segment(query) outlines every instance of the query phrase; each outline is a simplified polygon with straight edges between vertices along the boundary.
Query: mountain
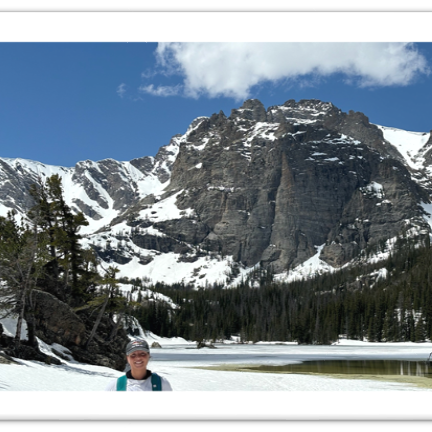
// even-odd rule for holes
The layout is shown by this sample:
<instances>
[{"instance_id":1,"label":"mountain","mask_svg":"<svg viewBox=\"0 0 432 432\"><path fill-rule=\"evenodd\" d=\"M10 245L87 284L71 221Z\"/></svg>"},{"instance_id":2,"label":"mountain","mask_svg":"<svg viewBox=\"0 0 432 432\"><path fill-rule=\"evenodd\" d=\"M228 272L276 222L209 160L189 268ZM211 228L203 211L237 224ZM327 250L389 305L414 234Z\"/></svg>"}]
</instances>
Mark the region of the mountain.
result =
<instances>
[{"instance_id":1,"label":"mountain","mask_svg":"<svg viewBox=\"0 0 432 432\"><path fill-rule=\"evenodd\" d=\"M174 136L169 144L161 148L155 158L145 157L126 162L109 159L96 162L84 161L71 168L54 167L21 159L0 158L0 216L12 208L22 215L31 205L28 189L31 183L55 173L62 176L66 201L74 210L83 212L89 221L83 242L95 249L103 260L118 265L123 276L145 278L153 282L177 283L182 282L203 286L219 283L233 284L258 265L269 267L282 279L318 271L331 271L369 256L385 253L399 236L410 236L421 241L431 233L428 211L432 189L432 139L429 133L410 132L371 124L364 114L357 112L344 113L332 104L316 100L287 101L282 105L265 108L259 100L251 99L227 116L223 112L195 119L184 134Z\"/></svg>"}]
</instances>

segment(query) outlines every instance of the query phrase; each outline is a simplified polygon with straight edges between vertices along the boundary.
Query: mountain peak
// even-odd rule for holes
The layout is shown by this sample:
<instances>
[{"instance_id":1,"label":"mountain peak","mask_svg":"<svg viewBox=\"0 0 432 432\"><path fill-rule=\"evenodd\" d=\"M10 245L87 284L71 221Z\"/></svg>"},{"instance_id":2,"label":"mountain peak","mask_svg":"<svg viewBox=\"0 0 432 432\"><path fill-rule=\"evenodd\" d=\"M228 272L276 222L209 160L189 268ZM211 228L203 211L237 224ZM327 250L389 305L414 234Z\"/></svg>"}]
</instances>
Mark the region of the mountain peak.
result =
<instances>
[{"instance_id":1,"label":"mountain peak","mask_svg":"<svg viewBox=\"0 0 432 432\"><path fill-rule=\"evenodd\" d=\"M72 208L85 214L91 224L83 230L87 244L95 249L103 260L116 262L122 269L122 274L131 277L147 276L154 281L176 282L183 279L198 286L226 281L228 276L245 272L258 263L271 266L278 272L290 271L315 256L328 266L342 266L379 241L386 241L407 229L407 220L411 230L427 232L428 227L419 210L421 202L428 202L432 181L422 183L412 177L427 178L431 163L429 134L404 133L372 125L362 113L344 113L331 103L315 99L292 100L266 109L259 99L248 99L227 118L222 111L209 117L200 116L193 120L185 133L173 136L169 144L160 148L156 156L138 158L128 162L117 162L111 159L96 162L84 161L69 169L48 166L23 160L0 159L0 215L12 208L22 213L29 207L28 187L40 174L48 176L57 172L62 176L66 200ZM403 150L420 169L412 176L398 151L403 154ZM415 141L416 147L407 146L408 140Z\"/></svg>"},{"instance_id":2,"label":"mountain peak","mask_svg":"<svg viewBox=\"0 0 432 432\"><path fill-rule=\"evenodd\" d=\"M267 121L267 117L265 108L263 104L257 99L250 99L245 101L241 107L237 109L233 109L231 112L230 119L240 118L243 119L261 122Z\"/></svg>"}]
</instances>

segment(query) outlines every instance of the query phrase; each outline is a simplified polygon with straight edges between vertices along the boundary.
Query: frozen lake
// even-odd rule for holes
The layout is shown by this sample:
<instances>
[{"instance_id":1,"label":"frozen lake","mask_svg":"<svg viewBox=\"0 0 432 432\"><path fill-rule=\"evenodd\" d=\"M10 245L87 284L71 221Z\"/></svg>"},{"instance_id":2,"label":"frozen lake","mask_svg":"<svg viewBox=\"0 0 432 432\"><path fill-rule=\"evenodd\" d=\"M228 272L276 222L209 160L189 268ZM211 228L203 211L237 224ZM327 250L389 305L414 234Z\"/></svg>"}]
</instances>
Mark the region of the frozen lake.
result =
<instances>
[{"instance_id":1,"label":"frozen lake","mask_svg":"<svg viewBox=\"0 0 432 432\"><path fill-rule=\"evenodd\" d=\"M165 373L176 389L184 387L182 376L188 376L188 386L190 390L226 390L235 388L235 390L279 390L290 391L321 390L400 390L404 389L428 390L432 383L420 370L419 365L428 365L427 361L432 350L432 344L396 343L390 344L377 344L352 341L343 341L339 344L330 346L319 346L267 344L242 345L234 344L228 345L216 344L217 349L203 348L199 350L189 346L167 345L160 349L152 349L151 369ZM360 370L355 371L355 377L346 375L345 365L349 363L359 365L359 361L370 366L373 360L375 366L374 375L384 375L377 378L363 377ZM338 366L340 370L326 370L308 369L309 365L316 365L317 363ZM403 374L402 378L396 378L388 371L389 361L398 365L398 375ZM303 369L297 369L295 374L282 370L284 365L300 365ZM414 377L410 379L408 375L412 368Z\"/></svg>"},{"instance_id":2,"label":"frozen lake","mask_svg":"<svg viewBox=\"0 0 432 432\"><path fill-rule=\"evenodd\" d=\"M321 360L402 360L423 361L427 360L432 349L432 344L412 344L408 343L380 344L364 343L352 341L353 345L347 342L336 345L327 346L286 344L267 344L263 343L253 344L215 344L216 349L207 348L197 349L188 345L164 345L162 349L152 349L152 358L154 363L170 361L182 362L186 365L207 365L211 363L219 364L223 363L272 364L278 365L302 361Z\"/></svg>"}]
</instances>

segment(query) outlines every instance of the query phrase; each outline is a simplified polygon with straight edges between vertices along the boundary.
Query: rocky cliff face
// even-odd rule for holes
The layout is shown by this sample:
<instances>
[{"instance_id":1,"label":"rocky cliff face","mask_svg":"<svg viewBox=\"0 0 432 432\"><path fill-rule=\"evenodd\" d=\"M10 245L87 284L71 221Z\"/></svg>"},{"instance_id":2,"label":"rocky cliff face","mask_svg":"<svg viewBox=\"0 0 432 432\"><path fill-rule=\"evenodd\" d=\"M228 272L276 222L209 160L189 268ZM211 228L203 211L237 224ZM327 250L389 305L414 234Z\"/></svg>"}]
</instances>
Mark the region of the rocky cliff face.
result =
<instances>
[{"instance_id":1,"label":"rocky cliff face","mask_svg":"<svg viewBox=\"0 0 432 432\"><path fill-rule=\"evenodd\" d=\"M182 259L193 261L202 250L221 256L229 256L246 267L251 267L259 263L272 266L278 274L302 263L317 253L318 247L322 246L320 258L332 266L341 266L356 257L363 251L413 228L419 234L425 234L429 228L419 203L429 201L429 193L418 185L397 149L385 140L381 130L360 113L343 113L331 104L318 101L289 101L282 105L267 109L257 100L249 100L239 109L233 110L229 118L222 113L195 121L180 141L179 153L172 168L171 181L159 197L149 196L112 223L118 227L129 217L136 232L146 232L131 237L131 241L142 249L179 253ZM171 199L178 211L160 221L160 213Z\"/></svg>"},{"instance_id":2,"label":"rocky cliff face","mask_svg":"<svg viewBox=\"0 0 432 432\"><path fill-rule=\"evenodd\" d=\"M104 260L117 262L125 275L168 282L183 281L202 285L216 281L225 282L234 268L247 269L260 263L281 273L300 265L318 253L322 262L337 268L400 235L426 236L430 230L421 204L430 202L430 134L424 134L415 153L406 154L387 138L395 136L389 129L370 124L365 114L353 112L344 113L333 105L316 100L290 101L267 109L257 100L249 100L227 117L223 112L194 120L184 135L177 135L154 159L146 157L129 162L105 161L80 163L73 169L55 168L63 176L67 201L86 214L90 222L85 242L95 248ZM0 201L4 212L6 207L22 210L30 205L25 189L39 174L48 175L54 168L3 158L0 162Z\"/></svg>"}]
</instances>

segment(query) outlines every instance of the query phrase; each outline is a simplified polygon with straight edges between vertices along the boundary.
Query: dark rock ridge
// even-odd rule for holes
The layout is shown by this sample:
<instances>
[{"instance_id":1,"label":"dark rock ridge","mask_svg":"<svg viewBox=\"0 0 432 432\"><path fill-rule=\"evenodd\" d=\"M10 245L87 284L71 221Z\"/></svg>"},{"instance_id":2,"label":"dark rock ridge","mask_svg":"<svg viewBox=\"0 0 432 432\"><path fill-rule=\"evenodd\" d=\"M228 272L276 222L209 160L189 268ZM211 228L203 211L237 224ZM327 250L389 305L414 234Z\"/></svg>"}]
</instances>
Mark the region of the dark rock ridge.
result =
<instances>
[{"instance_id":1,"label":"dark rock ridge","mask_svg":"<svg viewBox=\"0 0 432 432\"><path fill-rule=\"evenodd\" d=\"M342 266L364 251L413 228L421 236L430 231L418 202L429 202L429 193L414 180L397 149L385 140L380 129L370 123L365 114L354 112L344 113L333 105L316 100L291 101L266 109L259 100L248 100L227 118L223 112L195 121L180 141L179 153L172 167L171 181L160 197L148 196L114 221L113 225L132 219L135 229L152 227L164 235L131 236L131 241L140 248L156 250L165 253L169 251L180 252L179 247L183 244L184 252L192 254L203 250L232 257L247 267L260 263L273 266L275 272L283 272L301 263L317 253L317 246L323 246L320 258L333 266ZM161 201L176 194L176 206L189 215L162 221L139 218L143 210L158 212Z\"/></svg>"}]
</instances>

